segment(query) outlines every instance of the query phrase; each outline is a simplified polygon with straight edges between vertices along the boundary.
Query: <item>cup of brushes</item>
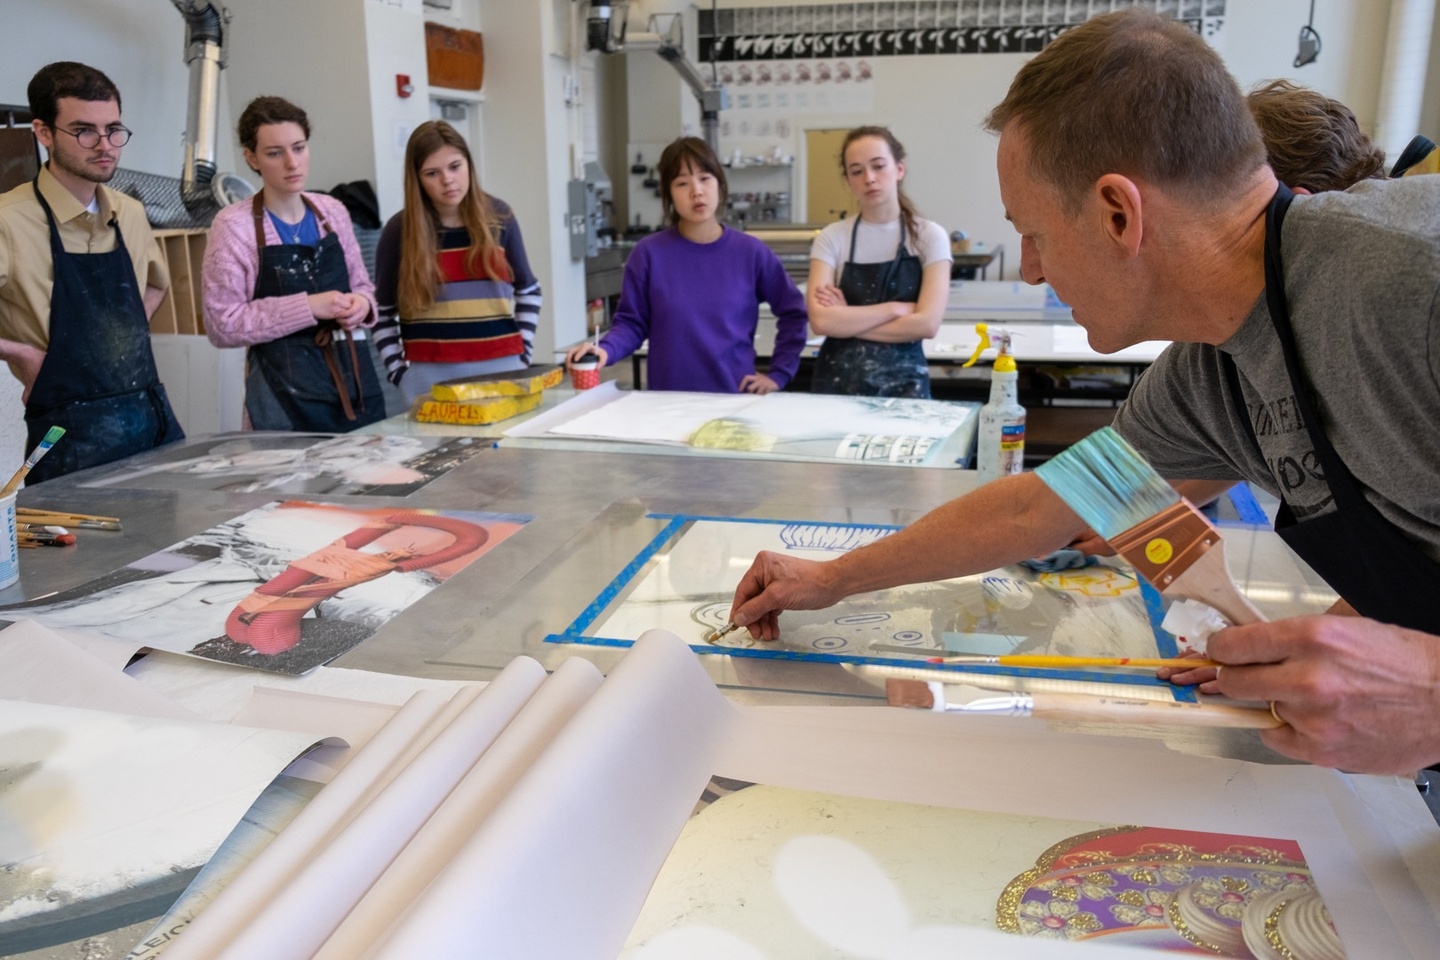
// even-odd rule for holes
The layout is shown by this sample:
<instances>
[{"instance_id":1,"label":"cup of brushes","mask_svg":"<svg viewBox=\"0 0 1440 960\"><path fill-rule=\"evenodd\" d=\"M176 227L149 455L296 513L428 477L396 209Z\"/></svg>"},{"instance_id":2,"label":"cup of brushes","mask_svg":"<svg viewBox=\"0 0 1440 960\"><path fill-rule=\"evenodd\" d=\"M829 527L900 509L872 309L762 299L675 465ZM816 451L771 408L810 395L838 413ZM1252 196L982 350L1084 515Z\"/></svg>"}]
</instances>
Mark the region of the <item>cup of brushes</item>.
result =
<instances>
[{"instance_id":1,"label":"cup of brushes","mask_svg":"<svg viewBox=\"0 0 1440 960\"><path fill-rule=\"evenodd\" d=\"M47 432L41 442L30 454L22 465L0 490L0 523L4 529L4 541L0 543L0 588L8 587L18 580L19 572L18 566L19 534L17 526L16 503L17 490L20 484L37 463L65 433L64 427L52 426Z\"/></svg>"}]
</instances>

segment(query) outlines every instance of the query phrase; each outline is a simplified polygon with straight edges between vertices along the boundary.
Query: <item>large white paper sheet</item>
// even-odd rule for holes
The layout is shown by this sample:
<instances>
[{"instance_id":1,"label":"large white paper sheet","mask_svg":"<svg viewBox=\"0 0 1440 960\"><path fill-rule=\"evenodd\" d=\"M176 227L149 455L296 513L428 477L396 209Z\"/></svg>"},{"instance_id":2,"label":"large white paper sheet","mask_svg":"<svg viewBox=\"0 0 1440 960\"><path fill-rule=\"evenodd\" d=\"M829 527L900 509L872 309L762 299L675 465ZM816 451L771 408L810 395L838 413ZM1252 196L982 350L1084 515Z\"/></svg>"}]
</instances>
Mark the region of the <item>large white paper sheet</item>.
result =
<instances>
[{"instance_id":1,"label":"large white paper sheet","mask_svg":"<svg viewBox=\"0 0 1440 960\"><path fill-rule=\"evenodd\" d=\"M328 838L353 819L366 802L392 778L435 719L446 709L447 701L435 693L416 693L386 726L223 891L165 952L173 960L216 956Z\"/></svg>"},{"instance_id":2,"label":"large white paper sheet","mask_svg":"<svg viewBox=\"0 0 1440 960\"><path fill-rule=\"evenodd\" d=\"M434 737L399 774L340 830L332 835L216 956L225 960L264 957L274 960L304 960L314 953L355 905L534 694L544 676L537 664L518 659Z\"/></svg>"},{"instance_id":3,"label":"large white paper sheet","mask_svg":"<svg viewBox=\"0 0 1440 960\"><path fill-rule=\"evenodd\" d=\"M197 714L170 698L149 688L123 673L116 662L107 663L84 650L59 633L30 620L21 620L0 631L0 698L145 716L195 720Z\"/></svg>"},{"instance_id":4,"label":"large white paper sheet","mask_svg":"<svg viewBox=\"0 0 1440 960\"><path fill-rule=\"evenodd\" d=\"M248 707L258 687L347 699L398 708L420 690L431 690L448 698L468 683L460 681L422 678L323 665L301 676L272 674L258 675L248 668L161 651L153 651L125 668L125 673L153 691L179 703L200 716L218 722L233 722ZM251 725L269 726L262 722Z\"/></svg>"},{"instance_id":5,"label":"large white paper sheet","mask_svg":"<svg viewBox=\"0 0 1440 960\"><path fill-rule=\"evenodd\" d=\"M1004 814L1018 825L1028 817L1289 839L1299 844L1351 957L1429 958L1440 931L1433 909L1440 883L1419 848L1440 845L1440 832L1410 786L1394 778L1357 778L1306 766L1268 766L1175 754L1156 742L1052 732L1040 721L946 715L879 707L734 707L722 698L680 638L654 630L644 635L597 690L592 668L567 666L537 692L412 840L430 849L399 852L372 891L383 914L368 926L348 926L368 905L364 898L319 955L327 959L459 956L482 946L488 955L522 958L611 958L618 952L661 866L711 775L839 796ZM289 870L256 879L248 871L233 885L250 889L252 906L223 915L212 950L227 946L265 902L292 892L285 884L332 832L289 852ZM886 953L878 942L865 956L939 957L941 947L987 940L964 932L917 939L911 924ZM340 821L361 824L364 805L383 797L372 784L340 800L326 796L355 767L354 762L313 803L338 809ZM704 945L657 935L636 960L716 955ZM280 927L309 942L318 923L314 908L291 913ZM420 750L421 735L390 753L386 774ZM359 825L345 846L363 845L385 828ZM1006 956L1052 956L1042 948L1014 941ZM1375 810L1403 818L1413 828L1398 832L1378 822ZM339 890L353 881L325 871L322 886ZM734 937L727 958L759 956ZM871 924L856 929L870 939L890 928ZM219 954L173 952L174 960Z\"/></svg>"},{"instance_id":6,"label":"large white paper sheet","mask_svg":"<svg viewBox=\"0 0 1440 960\"><path fill-rule=\"evenodd\" d=\"M315 955L316 960L351 960L362 955L376 943L476 831L517 782L601 685L602 676L590 662L574 658L564 662L540 689L379 878Z\"/></svg>"},{"instance_id":7,"label":"large white paper sheet","mask_svg":"<svg viewBox=\"0 0 1440 960\"><path fill-rule=\"evenodd\" d=\"M0 700L0 944L7 933L42 923L68 906L117 894L203 865L248 807L282 769L316 740L312 736L173 719L132 716L103 711Z\"/></svg>"},{"instance_id":8,"label":"large white paper sheet","mask_svg":"<svg viewBox=\"0 0 1440 960\"><path fill-rule=\"evenodd\" d=\"M511 958L611 958L618 952L659 866L709 776L709 760L726 734L733 712L686 646L673 636L656 631L643 637L382 943L372 955L387 959L448 956L481 943L488 955Z\"/></svg>"},{"instance_id":9,"label":"large white paper sheet","mask_svg":"<svg viewBox=\"0 0 1440 960\"><path fill-rule=\"evenodd\" d=\"M570 421L552 427L549 432L556 435L601 439L623 440L678 445L685 445L702 425L714 419L737 417L760 401L759 396L672 392L635 392L623 393L611 403L581 415Z\"/></svg>"}]
</instances>

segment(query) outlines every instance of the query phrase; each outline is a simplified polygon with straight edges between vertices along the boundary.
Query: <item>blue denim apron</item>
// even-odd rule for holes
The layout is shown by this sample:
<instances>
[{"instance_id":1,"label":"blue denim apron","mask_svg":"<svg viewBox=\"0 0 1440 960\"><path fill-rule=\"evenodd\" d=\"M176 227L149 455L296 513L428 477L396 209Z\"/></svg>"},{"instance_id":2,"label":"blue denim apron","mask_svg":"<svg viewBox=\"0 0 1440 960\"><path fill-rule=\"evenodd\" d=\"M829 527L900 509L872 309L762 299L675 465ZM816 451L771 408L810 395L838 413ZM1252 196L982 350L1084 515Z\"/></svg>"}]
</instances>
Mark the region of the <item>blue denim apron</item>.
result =
<instances>
[{"instance_id":1,"label":"blue denim apron","mask_svg":"<svg viewBox=\"0 0 1440 960\"><path fill-rule=\"evenodd\" d=\"M928 368L920 340L903 343L884 343L855 338L826 337L817 356L811 387L812 393L929 399L931 395ZM854 263L860 219L857 215L852 233L849 260L843 265L839 286L847 305L868 305L895 301L913 303L919 301L924 267L918 257L906 251L906 227L902 216L900 240L894 260L877 263Z\"/></svg>"},{"instance_id":2,"label":"blue denim apron","mask_svg":"<svg viewBox=\"0 0 1440 960\"><path fill-rule=\"evenodd\" d=\"M30 484L109 462L185 437L170 407L153 358L148 320L135 271L117 222L112 220L117 246L108 253L71 254L65 251L53 213L38 188L38 178L32 186L48 221L54 279L50 306L48 350L26 404L27 450L36 447L52 425L65 428L66 434L26 477Z\"/></svg>"}]
</instances>

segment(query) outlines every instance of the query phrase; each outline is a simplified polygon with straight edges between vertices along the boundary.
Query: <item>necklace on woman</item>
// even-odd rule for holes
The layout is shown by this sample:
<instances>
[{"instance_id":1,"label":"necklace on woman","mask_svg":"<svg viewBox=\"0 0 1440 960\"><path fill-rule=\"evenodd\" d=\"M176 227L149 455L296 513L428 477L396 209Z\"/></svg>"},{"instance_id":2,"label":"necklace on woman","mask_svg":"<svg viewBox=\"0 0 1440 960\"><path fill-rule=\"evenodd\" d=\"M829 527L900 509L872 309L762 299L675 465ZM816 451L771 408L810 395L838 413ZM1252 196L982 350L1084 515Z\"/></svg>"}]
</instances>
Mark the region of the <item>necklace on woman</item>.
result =
<instances>
[{"instance_id":1,"label":"necklace on woman","mask_svg":"<svg viewBox=\"0 0 1440 960\"><path fill-rule=\"evenodd\" d=\"M267 211L281 241L297 245L301 244L301 239L308 213L306 209L302 208L302 216L299 223L291 223L282 219L280 215L267 207Z\"/></svg>"}]
</instances>

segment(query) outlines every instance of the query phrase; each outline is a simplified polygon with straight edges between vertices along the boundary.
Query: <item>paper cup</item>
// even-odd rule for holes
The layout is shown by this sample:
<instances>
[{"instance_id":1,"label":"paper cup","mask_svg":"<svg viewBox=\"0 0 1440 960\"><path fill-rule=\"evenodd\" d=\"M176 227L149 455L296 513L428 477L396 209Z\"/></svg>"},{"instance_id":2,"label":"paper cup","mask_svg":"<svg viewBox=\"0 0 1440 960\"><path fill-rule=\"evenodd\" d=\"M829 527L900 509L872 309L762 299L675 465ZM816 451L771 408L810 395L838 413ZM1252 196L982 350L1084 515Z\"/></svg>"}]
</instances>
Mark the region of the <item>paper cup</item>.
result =
<instances>
[{"instance_id":1,"label":"paper cup","mask_svg":"<svg viewBox=\"0 0 1440 960\"><path fill-rule=\"evenodd\" d=\"M18 580L19 574L16 518L16 492L0 500L0 526L4 527L0 534L0 572L0 589L10 586Z\"/></svg>"},{"instance_id":2,"label":"paper cup","mask_svg":"<svg viewBox=\"0 0 1440 960\"><path fill-rule=\"evenodd\" d=\"M571 383L575 390L586 390L597 387L600 383L599 362L598 357L588 355L578 360L574 361L570 364Z\"/></svg>"}]
</instances>

